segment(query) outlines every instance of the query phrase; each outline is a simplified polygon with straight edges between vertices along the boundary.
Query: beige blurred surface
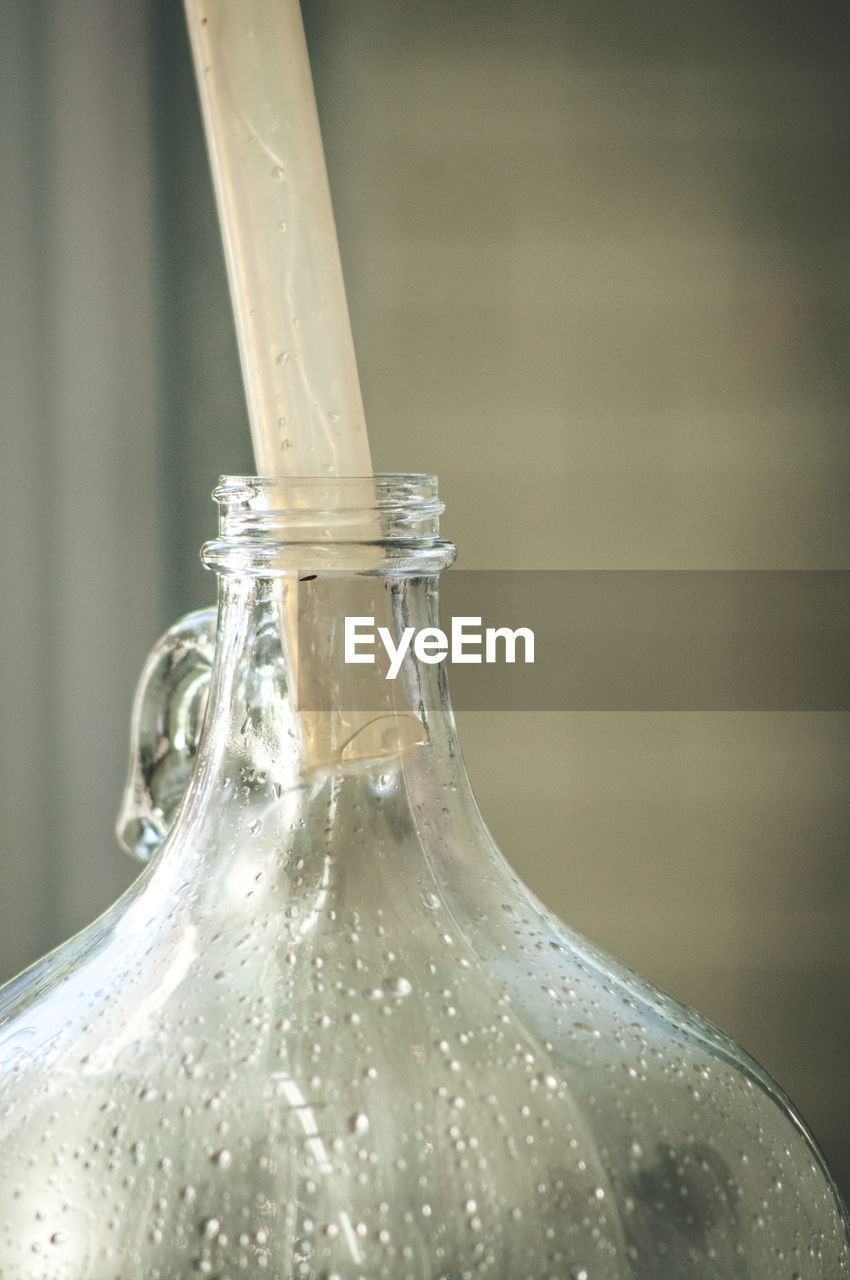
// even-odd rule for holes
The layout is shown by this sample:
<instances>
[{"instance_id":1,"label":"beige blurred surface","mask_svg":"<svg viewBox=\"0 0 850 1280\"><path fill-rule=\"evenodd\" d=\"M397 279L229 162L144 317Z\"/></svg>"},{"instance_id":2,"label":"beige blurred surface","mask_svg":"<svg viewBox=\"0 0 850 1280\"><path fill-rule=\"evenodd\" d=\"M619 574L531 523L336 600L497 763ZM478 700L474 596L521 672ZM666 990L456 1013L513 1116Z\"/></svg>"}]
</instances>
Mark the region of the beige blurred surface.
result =
<instances>
[{"instance_id":1,"label":"beige blurred surface","mask_svg":"<svg viewBox=\"0 0 850 1280\"><path fill-rule=\"evenodd\" d=\"M711 5L697 12L647 0L627 9L550 1L415 5L406 0L330 0L305 7L374 458L379 469L436 471L448 505L444 526L468 568L848 568L848 19L834 6ZM252 465L217 237L179 8L152 0L129 11L101 0L44 3L2 7L2 110L10 144L3 219L3 521L0 780L5 816L0 903L0 978L8 975L102 910L134 873L112 842L133 683L150 643L178 614L210 600L214 583L198 568L197 549L215 525L208 494L218 473ZM847 1189L850 1185L848 878L848 719L839 713L492 713L460 716L463 747L484 814L519 873L565 920L728 1029L777 1076L810 1119Z\"/></svg>"}]
</instances>

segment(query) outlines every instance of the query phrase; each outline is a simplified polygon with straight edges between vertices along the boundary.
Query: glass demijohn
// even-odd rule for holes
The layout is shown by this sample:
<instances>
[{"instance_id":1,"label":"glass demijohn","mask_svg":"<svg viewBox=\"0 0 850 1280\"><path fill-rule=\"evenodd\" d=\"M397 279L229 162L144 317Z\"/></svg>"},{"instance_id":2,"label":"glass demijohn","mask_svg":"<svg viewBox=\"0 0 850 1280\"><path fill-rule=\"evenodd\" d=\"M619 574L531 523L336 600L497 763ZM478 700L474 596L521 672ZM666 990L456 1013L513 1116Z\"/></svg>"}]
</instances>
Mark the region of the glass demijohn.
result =
<instances>
[{"instance_id":1,"label":"glass demijohn","mask_svg":"<svg viewBox=\"0 0 850 1280\"><path fill-rule=\"evenodd\" d=\"M229 479L220 485L221 535L203 554L221 578L217 636L211 615L192 615L167 635L147 665L135 712L134 769L121 822L124 839L150 861L133 887L94 924L12 982L0 995L0 1275L5 1280L188 1280L189 1276L291 1280L834 1280L850 1273L846 1216L816 1147L779 1089L731 1040L566 928L518 880L495 847L472 798L456 738L442 666L407 657L388 704L375 667L360 667L360 702L341 700L342 620L310 616L314 591L329 581L353 614L372 612L377 592L387 627L436 625L437 576L454 555L437 531L441 507L432 478L393 476L370 481Z\"/></svg>"}]
</instances>

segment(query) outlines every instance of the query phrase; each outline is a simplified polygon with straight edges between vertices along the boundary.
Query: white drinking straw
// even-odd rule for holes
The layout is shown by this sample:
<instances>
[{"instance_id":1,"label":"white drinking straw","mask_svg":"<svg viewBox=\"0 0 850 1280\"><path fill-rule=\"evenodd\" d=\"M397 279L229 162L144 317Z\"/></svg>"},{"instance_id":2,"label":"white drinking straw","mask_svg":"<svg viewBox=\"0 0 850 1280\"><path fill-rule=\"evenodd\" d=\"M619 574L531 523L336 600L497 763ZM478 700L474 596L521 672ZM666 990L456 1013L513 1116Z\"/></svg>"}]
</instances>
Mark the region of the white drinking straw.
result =
<instances>
[{"instance_id":1,"label":"white drinking straw","mask_svg":"<svg viewBox=\"0 0 850 1280\"><path fill-rule=\"evenodd\" d=\"M298 0L185 0L230 284L257 469L262 475L370 476L372 468L307 49Z\"/></svg>"}]
</instances>

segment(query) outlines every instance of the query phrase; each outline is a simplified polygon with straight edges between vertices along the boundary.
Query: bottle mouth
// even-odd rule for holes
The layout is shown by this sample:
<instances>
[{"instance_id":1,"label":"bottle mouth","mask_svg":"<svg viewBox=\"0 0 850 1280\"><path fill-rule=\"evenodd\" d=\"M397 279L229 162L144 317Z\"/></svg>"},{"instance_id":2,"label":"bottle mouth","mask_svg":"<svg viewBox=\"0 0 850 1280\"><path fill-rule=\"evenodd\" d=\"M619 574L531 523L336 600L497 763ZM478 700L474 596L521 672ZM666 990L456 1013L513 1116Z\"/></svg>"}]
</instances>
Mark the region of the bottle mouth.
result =
<instances>
[{"instance_id":1,"label":"bottle mouth","mask_svg":"<svg viewBox=\"0 0 850 1280\"><path fill-rule=\"evenodd\" d=\"M363 477L291 477L223 476L212 495L219 504L219 537L203 547L202 558L207 567L220 572L240 572L263 576L275 576L309 569L333 571L428 573L447 567L455 558L455 546L439 538L439 518L445 507L438 495L437 477L431 475L394 473Z\"/></svg>"}]
</instances>

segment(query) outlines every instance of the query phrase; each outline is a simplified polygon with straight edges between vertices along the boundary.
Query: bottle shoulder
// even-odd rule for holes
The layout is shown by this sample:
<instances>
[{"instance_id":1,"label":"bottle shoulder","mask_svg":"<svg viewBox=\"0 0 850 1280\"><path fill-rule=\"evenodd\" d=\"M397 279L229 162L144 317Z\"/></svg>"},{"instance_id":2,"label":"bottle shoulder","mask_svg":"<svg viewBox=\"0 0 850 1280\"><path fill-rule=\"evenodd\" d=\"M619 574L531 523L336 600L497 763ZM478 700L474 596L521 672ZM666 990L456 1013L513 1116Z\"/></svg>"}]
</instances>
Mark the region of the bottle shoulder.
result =
<instances>
[{"instance_id":1,"label":"bottle shoulder","mask_svg":"<svg viewBox=\"0 0 850 1280\"><path fill-rule=\"evenodd\" d=\"M17 981L5 1028L15 1053L0 1081L0 1267L57 1234L81 1241L68 1275L106 1276L105 1241L173 1277L188 1256L214 1267L275 1265L298 1240L313 1239L320 1264L343 1275L347 1217L367 1275L396 1275L389 1247L426 1249L437 1225L453 1257L474 1264L479 1239L498 1252L502 1275L549 1276L558 1254L606 1280L772 1276L777 1247L792 1260L813 1241L828 1262L799 1272L833 1280L849 1264L841 1212L813 1147L780 1093L730 1040L579 937L542 908L480 836L474 856L441 838L441 825L403 827L389 791L360 824L347 823L344 853L326 831L288 821L293 838L276 857L273 827L259 827L237 857L220 850L203 877L191 877L176 844L149 867L118 908ZM112 1238L95 1228L95 1209L107 1185L116 1203L141 1193L161 1206L142 1215L119 1214ZM41 1216L14 1228L17 1189L32 1187L36 1171ZM388 810L394 842L374 813ZM333 804L339 819L348 801L337 792Z\"/></svg>"}]
</instances>

